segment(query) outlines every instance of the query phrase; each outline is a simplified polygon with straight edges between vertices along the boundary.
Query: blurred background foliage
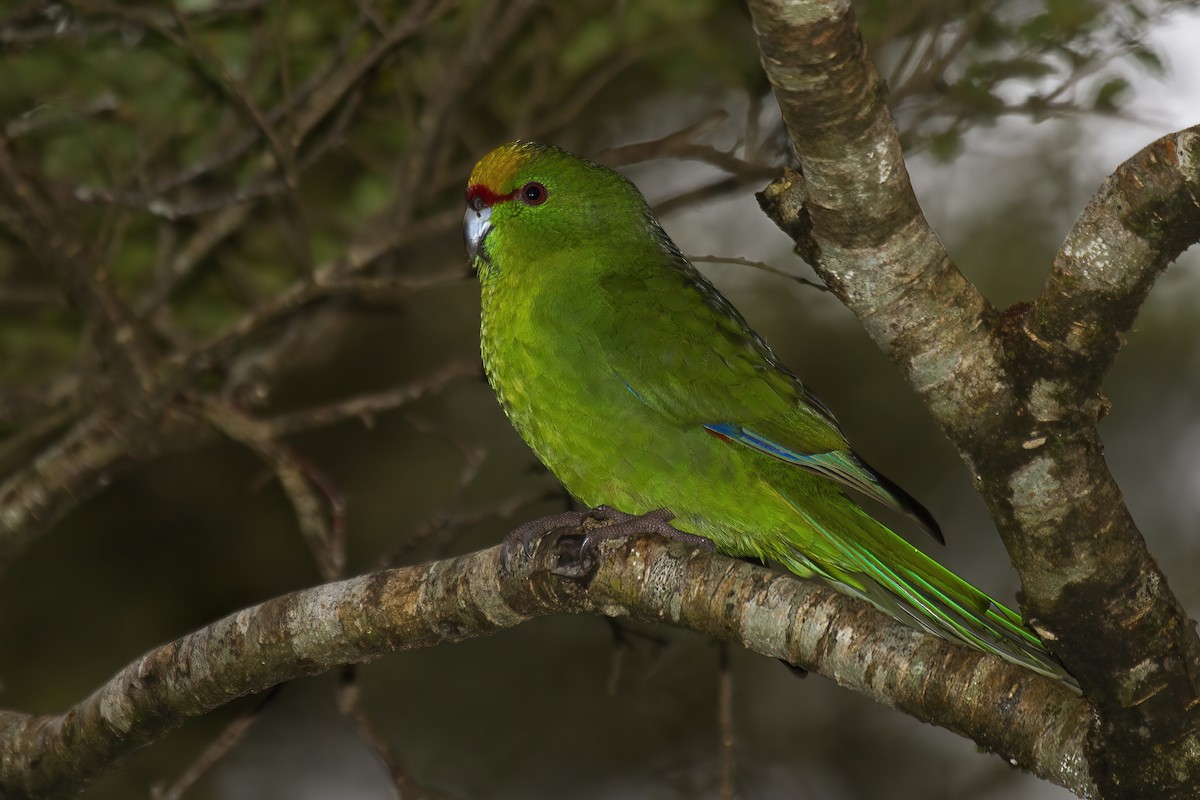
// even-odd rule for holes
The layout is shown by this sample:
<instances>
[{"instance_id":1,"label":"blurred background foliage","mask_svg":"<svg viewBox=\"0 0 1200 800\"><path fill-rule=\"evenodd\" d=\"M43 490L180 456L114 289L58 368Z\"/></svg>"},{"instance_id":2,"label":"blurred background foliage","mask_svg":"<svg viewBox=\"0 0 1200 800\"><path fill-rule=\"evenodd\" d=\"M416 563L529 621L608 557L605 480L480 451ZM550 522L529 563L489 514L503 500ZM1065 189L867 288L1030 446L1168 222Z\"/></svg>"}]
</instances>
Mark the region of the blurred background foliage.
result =
<instances>
[{"instance_id":1,"label":"blurred background foliage","mask_svg":"<svg viewBox=\"0 0 1200 800\"><path fill-rule=\"evenodd\" d=\"M460 247L461 189L475 159L511 137L544 139L629 171L686 253L756 258L805 274L751 197L790 157L742 4L725 0L630 2L507 0L327 3L251 0L13 2L0 5L0 145L36 203L0 193L0 498L38 468L52 473L63 441L91 419L119 420L111 446L74 461L90 478L66 491L59 520L8 561L0 578L0 706L39 713L65 709L142 651L243 606L324 579L486 547L521 521L567 502L508 426L477 374L477 290ZM687 797L717 794L717 646L671 630L633 630L594 619L555 619L482 641L396 656L345 674L291 684L260 706L256 698L183 727L96 785L87 797L263 797L391 797L398 787L461 797ZM1112 164L1072 154L1097 147L1096 128L1133 121L1121 160L1158 134L1136 102L1149 82L1171 76L1157 31L1197 18L1193 2L866 0L854 3L869 47L886 78L922 202L963 268L999 306L1035 294L1070 222ZM733 651L735 771L740 797L1058 796L955 737L885 710L815 677L801 682L774 663ZM704 267L845 422L860 450L934 509L952 541L942 560L1003 597L1016 583L964 470L894 371L833 298L742 265ZM1115 410L1105 435L1134 510L1163 561L1194 564L1198 493L1197 325L1195 281L1170 274L1155 293L1110 388ZM126 340L75 298L71 269L90 275L121 304L143 361L124 371ZM37 206L83 254L66 275L38 258ZM241 741L210 763L202 756L229 722L254 719ZM1199 585L1180 580L1176 590L1195 608Z\"/></svg>"}]
</instances>

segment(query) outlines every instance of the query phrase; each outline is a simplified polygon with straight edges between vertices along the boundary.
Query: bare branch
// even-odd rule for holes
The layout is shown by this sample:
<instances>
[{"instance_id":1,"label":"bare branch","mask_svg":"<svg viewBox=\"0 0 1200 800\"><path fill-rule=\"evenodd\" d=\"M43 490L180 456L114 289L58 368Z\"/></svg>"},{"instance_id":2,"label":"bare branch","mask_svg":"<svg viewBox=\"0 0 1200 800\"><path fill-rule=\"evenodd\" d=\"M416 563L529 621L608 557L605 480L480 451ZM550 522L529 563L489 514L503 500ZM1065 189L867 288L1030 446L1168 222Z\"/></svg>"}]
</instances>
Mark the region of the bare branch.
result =
<instances>
[{"instance_id":1,"label":"bare branch","mask_svg":"<svg viewBox=\"0 0 1200 800\"><path fill-rule=\"evenodd\" d=\"M693 263L709 263L742 265L751 267L792 280L802 285L810 287L822 292L830 291L825 285L812 281L767 263L742 257L730 256L700 255L686 255L687 259Z\"/></svg>"},{"instance_id":2,"label":"bare branch","mask_svg":"<svg viewBox=\"0 0 1200 800\"><path fill-rule=\"evenodd\" d=\"M377 658L383 654L486 635L550 613L597 613L677 626L741 643L753 651L819 671L880 701L973 738L980 746L1085 796L1091 788L1082 756L1090 708L1068 688L995 658L919 632L824 586L652 537L631 538L582 548L580 535L559 530L539 538L532 551L501 546L447 560L382 572L292 593L239 612L140 657L72 710L54 717L0 712L0 790L11 799L74 792L137 748L191 717L287 680Z\"/></svg>"},{"instance_id":3,"label":"bare branch","mask_svg":"<svg viewBox=\"0 0 1200 800\"><path fill-rule=\"evenodd\" d=\"M337 703L339 711L352 722L360 738L375 754L383 764L393 785L397 799L418 798L425 800L441 800L445 795L419 785L405 769L385 737L361 703L361 695L355 667L351 665L344 669L337 690Z\"/></svg>"},{"instance_id":4,"label":"bare branch","mask_svg":"<svg viewBox=\"0 0 1200 800\"><path fill-rule=\"evenodd\" d=\"M728 643L722 642L720 646L720 660L717 697L717 714L719 737L719 763L718 796L723 800L733 800L736 796L736 738L734 732L734 687L733 674L730 663Z\"/></svg>"},{"instance_id":5,"label":"bare branch","mask_svg":"<svg viewBox=\"0 0 1200 800\"><path fill-rule=\"evenodd\" d=\"M658 139L609 148L594 154L597 161L614 168L658 159L669 158L698 161L720 169L733 175L756 178L760 180L774 177L779 169L774 165L756 164L708 144L695 141L725 121L728 115L722 111L710 115Z\"/></svg>"},{"instance_id":6,"label":"bare branch","mask_svg":"<svg viewBox=\"0 0 1200 800\"><path fill-rule=\"evenodd\" d=\"M865 51L848 1L825 5L761 1L750 4L765 69L772 83L801 164L801 173L789 172L759 197L766 211L795 241L833 293L858 316L878 346L904 368L910 382L952 437L988 437L995 414L1012 409L1013 400L1004 390L1002 345L988 323L995 310L956 268L917 203L883 93L883 86ZM976 415L962 415L961 409L976 409Z\"/></svg>"},{"instance_id":7,"label":"bare branch","mask_svg":"<svg viewBox=\"0 0 1200 800\"><path fill-rule=\"evenodd\" d=\"M328 581L342 576L345 562L343 501L341 497L316 469L302 459L289 447L276 440L267 427L223 402L209 399L200 406L203 418L228 437L250 448L272 471L282 486L294 510L300 530L316 562L322 578Z\"/></svg>"},{"instance_id":8,"label":"bare branch","mask_svg":"<svg viewBox=\"0 0 1200 800\"><path fill-rule=\"evenodd\" d=\"M151 423L109 410L96 410L79 420L28 465L16 471L0 484L0 566L33 538L54 524L77 504L101 488L138 460L147 460L169 451L213 440L215 432L187 403ZM256 420L240 415L235 423L227 406L220 422L231 425L251 442L260 444L288 470L296 467L294 458L289 460L276 439L292 433L338 423L346 419L396 409L420 398L444 390L455 378L475 372L476 367L454 362L430 376L390 390L308 410L298 410L275 418ZM313 479L312 470L287 473L298 498L304 493L301 484ZM304 507L314 509L321 506L308 498ZM336 493L325 492L327 500L336 500ZM337 522L337 507L331 507Z\"/></svg>"},{"instance_id":9,"label":"bare branch","mask_svg":"<svg viewBox=\"0 0 1200 800\"><path fill-rule=\"evenodd\" d=\"M10 425L15 422L37 418L75 408L78 404L79 381L77 376L66 376L43 385L26 387L13 387L0 393L0 424Z\"/></svg>"},{"instance_id":10,"label":"bare branch","mask_svg":"<svg viewBox=\"0 0 1200 800\"><path fill-rule=\"evenodd\" d=\"M32 464L0 483L0 565L35 536L55 523L70 509L106 484L131 458L131 450L119 432L118 425L108 413L94 412L80 421L36 458Z\"/></svg>"},{"instance_id":11,"label":"bare branch","mask_svg":"<svg viewBox=\"0 0 1200 800\"><path fill-rule=\"evenodd\" d=\"M279 684L265 692L251 708L228 724L202 753L188 767L179 778L167 787L154 787L151 792L152 800L180 800L188 789L235 746L261 717L262 712L271 705L286 684Z\"/></svg>"},{"instance_id":12,"label":"bare branch","mask_svg":"<svg viewBox=\"0 0 1200 800\"><path fill-rule=\"evenodd\" d=\"M84 242L76 233L73 219L55 207L41 182L22 168L14 157L8 140L0 140L0 216L29 250L58 280L70 300L96 328L100 354L112 364L117 374L110 383L116 392L133 399L142 388L154 385L153 357L143 332L127 306L114 287L112 277L95 250L94 243Z\"/></svg>"},{"instance_id":13,"label":"bare branch","mask_svg":"<svg viewBox=\"0 0 1200 800\"><path fill-rule=\"evenodd\" d=\"M177 358L185 363L189 374L215 363L223 363L240 348L270 327L288 320L313 305L346 294L362 293L364 285L354 281L340 280L333 274L344 261L319 269L313 281L295 284L274 296L259 308L245 315L227 331L189 353ZM405 278L388 281L378 280L365 284L369 290L375 291L386 285L392 294L391 301L399 297L407 298L418 291L429 287L463 279L466 275L465 270L450 270L428 276L409 279Z\"/></svg>"},{"instance_id":14,"label":"bare branch","mask_svg":"<svg viewBox=\"0 0 1200 800\"><path fill-rule=\"evenodd\" d=\"M430 394L440 392L449 383L462 377L481 375L480 365L475 362L452 361L425 378L377 393L361 395L326 405L314 407L261 420L259 423L270 436L277 437L332 424L349 419L368 419L380 413L395 409Z\"/></svg>"},{"instance_id":15,"label":"bare branch","mask_svg":"<svg viewBox=\"0 0 1200 800\"><path fill-rule=\"evenodd\" d=\"M1122 164L1104 183L1078 219L1056 257L1046 288L1035 302L1026 325L1030 336L1042 347L1051 348L1064 377L1071 377L1076 397L1094 395L1111 366L1147 294L1162 271L1186 249L1200 240L1200 124L1161 138Z\"/></svg>"}]
</instances>

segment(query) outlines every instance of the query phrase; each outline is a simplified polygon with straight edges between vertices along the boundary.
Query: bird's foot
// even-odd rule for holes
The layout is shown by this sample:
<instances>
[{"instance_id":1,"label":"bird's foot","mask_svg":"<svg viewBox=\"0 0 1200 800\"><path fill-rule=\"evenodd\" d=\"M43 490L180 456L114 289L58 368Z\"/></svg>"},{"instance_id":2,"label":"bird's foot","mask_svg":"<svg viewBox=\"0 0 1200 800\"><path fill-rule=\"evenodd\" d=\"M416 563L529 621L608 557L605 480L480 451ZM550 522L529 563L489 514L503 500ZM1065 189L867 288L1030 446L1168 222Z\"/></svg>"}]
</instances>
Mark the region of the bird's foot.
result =
<instances>
[{"instance_id":1,"label":"bird's foot","mask_svg":"<svg viewBox=\"0 0 1200 800\"><path fill-rule=\"evenodd\" d=\"M604 523L603 526L588 528L587 533L589 539L600 541L626 537L644 533L653 533L668 539L685 543L691 546L708 551L715 551L715 544L709 539L682 531L671 525L670 521L674 519L674 514L664 508L657 509L641 515L628 514L606 505L601 505L583 514L589 519Z\"/></svg>"},{"instance_id":2,"label":"bird's foot","mask_svg":"<svg viewBox=\"0 0 1200 800\"><path fill-rule=\"evenodd\" d=\"M519 546L526 555L532 553L538 541L543 537L557 530L564 529L581 529L591 512L566 511L528 521L506 535L503 541L503 546L507 551Z\"/></svg>"},{"instance_id":3,"label":"bird's foot","mask_svg":"<svg viewBox=\"0 0 1200 800\"><path fill-rule=\"evenodd\" d=\"M526 522L506 536L503 543L506 549L520 547L527 554L531 554L540 538L552 532L563 529L573 529L583 534L589 545L602 541L626 537L644 533L652 533L708 551L715 551L715 545L709 539L682 531L669 524L675 515L665 509L658 509L642 515L628 514L606 505L600 505L593 509L580 512L569 511L551 515Z\"/></svg>"}]
</instances>

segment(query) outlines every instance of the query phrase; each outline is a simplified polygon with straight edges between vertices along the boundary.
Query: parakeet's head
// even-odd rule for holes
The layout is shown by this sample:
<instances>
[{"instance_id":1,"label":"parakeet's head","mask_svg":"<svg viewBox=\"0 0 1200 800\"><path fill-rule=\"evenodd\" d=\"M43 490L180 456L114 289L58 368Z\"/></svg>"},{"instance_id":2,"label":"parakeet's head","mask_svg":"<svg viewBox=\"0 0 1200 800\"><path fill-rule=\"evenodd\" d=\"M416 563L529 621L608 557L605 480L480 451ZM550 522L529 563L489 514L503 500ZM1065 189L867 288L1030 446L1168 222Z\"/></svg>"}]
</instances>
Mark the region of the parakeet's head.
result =
<instances>
[{"instance_id":1,"label":"parakeet's head","mask_svg":"<svg viewBox=\"0 0 1200 800\"><path fill-rule=\"evenodd\" d=\"M484 282L498 269L514 269L527 262L546 266L546 256L563 248L581 247L596 255L609 248L621 248L630 239L646 240L647 226L661 234L640 192L628 180L609 169L552 146L531 142L514 142L501 146L484 157L473 169L467 188L464 235L469 256ZM569 261L577 269L604 263L604 259L588 258L585 265L575 258Z\"/></svg>"}]
</instances>

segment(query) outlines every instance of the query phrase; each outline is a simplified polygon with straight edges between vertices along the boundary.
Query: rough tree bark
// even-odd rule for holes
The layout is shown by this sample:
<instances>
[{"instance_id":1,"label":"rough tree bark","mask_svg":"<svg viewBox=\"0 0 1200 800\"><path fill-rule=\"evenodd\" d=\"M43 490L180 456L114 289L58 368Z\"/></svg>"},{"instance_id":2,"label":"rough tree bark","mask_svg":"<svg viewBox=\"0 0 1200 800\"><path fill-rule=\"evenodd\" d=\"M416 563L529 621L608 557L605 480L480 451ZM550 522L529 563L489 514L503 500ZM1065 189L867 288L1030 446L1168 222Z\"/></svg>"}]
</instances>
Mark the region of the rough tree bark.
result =
<instances>
[{"instance_id":1,"label":"rough tree bark","mask_svg":"<svg viewBox=\"0 0 1200 800\"><path fill-rule=\"evenodd\" d=\"M904 373L970 468L1022 580L1022 610L1076 677L1097 713L1088 750L1101 797L1193 797L1200 788L1200 648L1194 627L1147 550L1104 460L1096 426L1106 407L1099 387L1156 276L1186 248L1200 239L1200 126L1164 137L1122 165L1087 206L1060 250L1045 289L1034 302L998 312L959 272L921 212L908 178L880 79L868 58L849 3L752 0L751 9L761 54L802 167L761 196L763 207Z\"/></svg>"},{"instance_id":2,"label":"rough tree bark","mask_svg":"<svg viewBox=\"0 0 1200 800\"><path fill-rule=\"evenodd\" d=\"M35 716L0 711L0 795L8 799L70 795L137 748L187 719L283 681L377 658L385 653L458 641L492 633L553 612L603 614L681 627L739 643L756 652L832 676L846 686L913 715L965 735L1010 761L1085 796L1092 791L1084 749L1090 707L1066 686L1000 660L917 631L824 586L650 536L585 546L579 530L558 528L536 538L533 548L499 546L456 558L326 584L277 598L227 617L140 657L77 706L59 715Z\"/></svg>"}]
</instances>

